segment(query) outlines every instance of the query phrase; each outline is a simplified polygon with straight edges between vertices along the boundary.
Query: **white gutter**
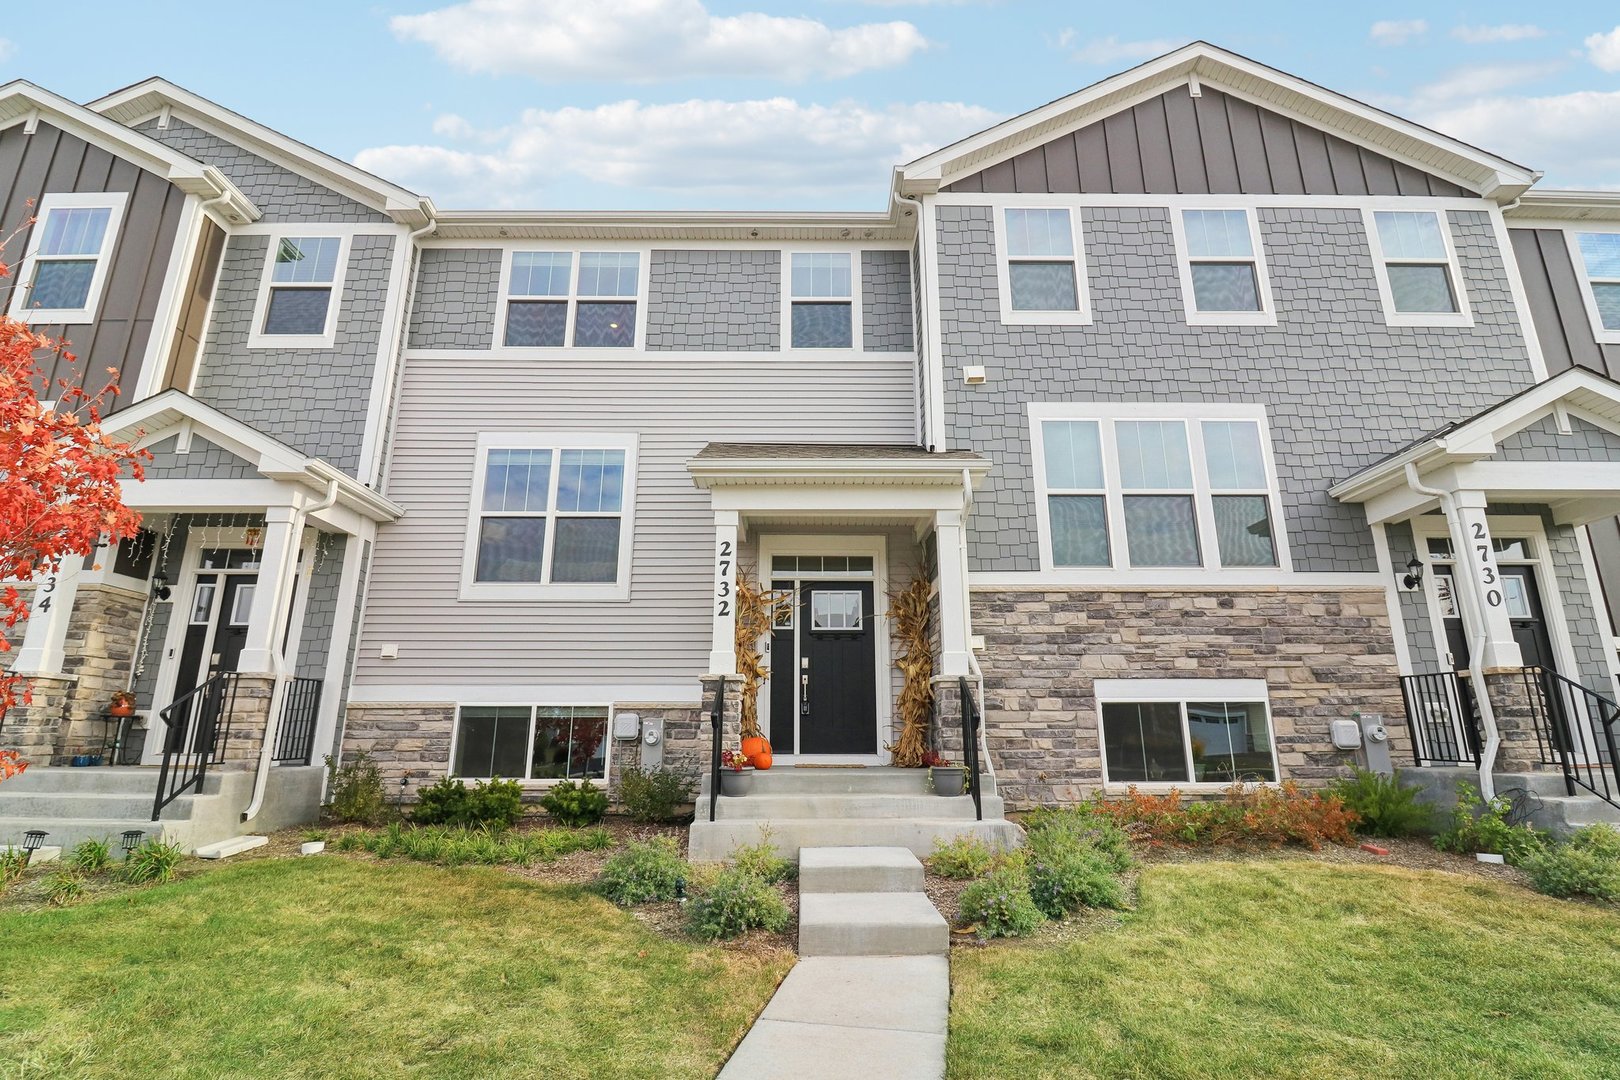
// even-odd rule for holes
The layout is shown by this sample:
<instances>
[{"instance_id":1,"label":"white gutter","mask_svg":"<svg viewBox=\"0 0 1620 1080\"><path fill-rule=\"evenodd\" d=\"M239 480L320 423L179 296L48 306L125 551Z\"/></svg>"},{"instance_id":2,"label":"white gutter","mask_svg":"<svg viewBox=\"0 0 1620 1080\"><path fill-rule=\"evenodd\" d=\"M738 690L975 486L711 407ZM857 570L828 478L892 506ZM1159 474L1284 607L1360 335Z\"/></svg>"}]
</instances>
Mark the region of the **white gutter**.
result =
<instances>
[{"instance_id":1,"label":"white gutter","mask_svg":"<svg viewBox=\"0 0 1620 1080\"><path fill-rule=\"evenodd\" d=\"M285 658L281 648L275 645L273 634L270 654L274 680L264 736L256 771L252 799L241 815L242 823L251 820L260 810L266 794L267 784L287 690L287 674ZM305 522L310 514L329 509L337 503L339 484L338 479L331 479L322 502L295 510L291 524L291 542L295 575L299 562L297 554ZM283 583L277 582L276 587L283 587ZM288 618L292 615L289 607Z\"/></svg>"},{"instance_id":2,"label":"white gutter","mask_svg":"<svg viewBox=\"0 0 1620 1080\"><path fill-rule=\"evenodd\" d=\"M1494 796L1494 764L1500 745L1500 736L1484 677L1485 629L1474 622L1475 618L1483 618L1476 603L1461 605L1470 647L1469 675L1485 736L1479 769L1480 793L1487 804ZM1408 486L1416 493L1439 498L1452 537L1456 543L1465 537L1452 493L1421 484L1414 464L1406 463L1405 469Z\"/></svg>"}]
</instances>

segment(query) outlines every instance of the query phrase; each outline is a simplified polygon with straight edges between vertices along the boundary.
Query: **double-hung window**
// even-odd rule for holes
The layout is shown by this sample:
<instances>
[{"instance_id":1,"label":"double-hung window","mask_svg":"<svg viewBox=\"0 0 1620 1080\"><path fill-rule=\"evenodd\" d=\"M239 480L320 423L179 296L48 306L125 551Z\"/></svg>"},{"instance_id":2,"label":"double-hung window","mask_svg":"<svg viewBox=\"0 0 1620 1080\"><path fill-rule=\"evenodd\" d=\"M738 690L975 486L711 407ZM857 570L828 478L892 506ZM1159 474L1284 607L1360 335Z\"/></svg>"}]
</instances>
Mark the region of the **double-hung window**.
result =
<instances>
[{"instance_id":1,"label":"double-hung window","mask_svg":"<svg viewBox=\"0 0 1620 1080\"><path fill-rule=\"evenodd\" d=\"M549 439L490 435L480 439L463 584L464 597L491 599L526 597L621 599L627 596L636 445L633 437L575 435Z\"/></svg>"},{"instance_id":2,"label":"double-hung window","mask_svg":"<svg viewBox=\"0 0 1620 1080\"><path fill-rule=\"evenodd\" d=\"M1035 448L1043 567L1056 570L1266 569L1283 565L1277 494L1261 409L1249 406L1215 405L1188 406L1036 405L1030 407Z\"/></svg>"},{"instance_id":3,"label":"double-hung window","mask_svg":"<svg viewBox=\"0 0 1620 1080\"><path fill-rule=\"evenodd\" d=\"M1585 283L1591 325L1597 340L1603 343L1620 343L1620 231L1571 233L1571 240L1576 266Z\"/></svg>"},{"instance_id":4,"label":"double-hung window","mask_svg":"<svg viewBox=\"0 0 1620 1080\"><path fill-rule=\"evenodd\" d=\"M856 324L854 297L856 285L852 252L790 252L789 257L789 318L788 333L791 349L850 349L854 347Z\"/></svg>"},{"instance_id":5,"label":"double-hung window","mask_svg":"<svg viewBox=\"0 0 1620 1080\"><path fill-rule=\"evenodd\" d=\"M1250 209L1183 209L1173 217L1187 320L1195 324L1264 324L1276 321L1270 302L1268 278L1254 214Z\"/></svg>"},{"instance_id":6,"label":"double-hung window","mask_svg":"<svg viewBox=\"0 0 1620 1080\"><path fill-rule=\"evenodd\" d=\"M1467 325L1470 321L1455 255L1443 215L1435 211L1394 211L1376 210L1368 212L1368 233L1387 324L1394 325Z\"/></svg>"},{"instance_id":7,"label":"double-hung window","mask_svg":"<svg viewBox=\"0 0 1620 1080\"><path fill-rule=\"evenodd\" d=\"M508 347L562 347L566 344L584 348L633 348L636 344L640 280L640 252L628 251L524 251L512 252L508 264L502 344Z\"/></svg>"},{"instance_id":8,"label":"double-hung window","mask_svg":"<svg viewBox=\"0 0 1620 1080\"><path fill-rule=\"evenodd\" d=\"M1179 785L1277 781L1278 770L1269 718L1267 686L1262 680L1098 680L1094 683L1102 738L1105 783Z\"/></svg>"},{"instance_id":9,"label":"double-hung window","mask_svg":"<svg viewBox=\"0 0 1620 1080\"><path fill-rule=\"evenodd\" d=\"M609 709L601 706L463 706L458 710L452 771L453 776L482 779L498 777L521 780L554 780L605 779Z\"/></svg>"},{"instance_id":10,"label":"double-hung window","mask_svg":"<svg viewBox=\"0 0 1620 1080\"><path fill-rule=\"evenodd\" d=\"M270 250L261 283L259 298L248 345L259 348L329 348L333 347L344 273L346 239L339 236L283 236L270 236Z\"/></svg>"},{"instance_id":11,"label":"double-hung window","mask_svg":"<svg viewBox=\"0 0 1620 1080\"><path fill-rule=\"evenodd\" d=\"M41 200L19 275L19 286L12 291L11 315L18 320L33 323L83 324L94 320L110 268L112 253L127 200L124 193L98 193L90 194L47 194Z\"/></svg>"},{"instance_id":12,"label":"double-hung window","mask_svg":"<svg viewBox=\"0 0 1620 1080\"><path fill-rule=\"evenodd\" d=\"M1075 225L1075 212L1067 208L1011 208L1004 210L998 231L998 248L1002 255L999 265L1003 321L1010 323L1083 323L1089 319L1089 306L1079 232Z\"/></svg>"}]
</instances>

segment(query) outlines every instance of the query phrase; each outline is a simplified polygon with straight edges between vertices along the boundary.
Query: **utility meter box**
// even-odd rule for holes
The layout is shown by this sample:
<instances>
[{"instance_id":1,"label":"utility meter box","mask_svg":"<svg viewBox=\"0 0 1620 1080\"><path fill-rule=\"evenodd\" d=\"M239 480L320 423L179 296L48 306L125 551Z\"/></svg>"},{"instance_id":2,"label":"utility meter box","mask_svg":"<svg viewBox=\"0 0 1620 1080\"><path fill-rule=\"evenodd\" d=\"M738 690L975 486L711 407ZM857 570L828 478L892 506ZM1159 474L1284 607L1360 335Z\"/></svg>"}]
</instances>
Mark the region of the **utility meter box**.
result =
<instances>
[{"instance_id":1,"label":"utility meter box","mask_svg":"<svg viewBox=\"0 0 1620 1080\"><path fill-rule=\"evenodd\" d=\"M1380 714L1365 714L1360 718L1368 769L1373 772L1384 775L1393 775L1394 770L1390 747L1390 736Z\"/></svg>"},{"instance_id":2,"label":"utility meter box","mask_svg":"<svg viewBox=\"0 0 1620 1080\"><path fill-rule=\"evenodd\" d=\"M641 719L638 713L630 712L617 712L614 717L613 732L615 738L619 740L635 740L641 737Z\"/></svg>"},{"instance_id":3,"label":"utility meter box","mask_svg":"<svg viewBox=\"0 0 1620 1080\"><path fill-rule=\"evenodd\" d=\"M1362 747L1362 728L1356 719L1342 719L1332 721L1330 725L1330 733L1333 746L1340 750L1355 750Z\"/></svg>"},{"instance_id":4,"label":"utility meter box","mask_svg":"<svg viewBox=\"0 0 1620 1080\"><path fill-rule=\"evenodd\" d=\"M660 718L647 718L641 722L641 751L640 755L641 765L644 770L656 769L662 766L664 759L664 721Z\"/></svg>"}]
</instances>

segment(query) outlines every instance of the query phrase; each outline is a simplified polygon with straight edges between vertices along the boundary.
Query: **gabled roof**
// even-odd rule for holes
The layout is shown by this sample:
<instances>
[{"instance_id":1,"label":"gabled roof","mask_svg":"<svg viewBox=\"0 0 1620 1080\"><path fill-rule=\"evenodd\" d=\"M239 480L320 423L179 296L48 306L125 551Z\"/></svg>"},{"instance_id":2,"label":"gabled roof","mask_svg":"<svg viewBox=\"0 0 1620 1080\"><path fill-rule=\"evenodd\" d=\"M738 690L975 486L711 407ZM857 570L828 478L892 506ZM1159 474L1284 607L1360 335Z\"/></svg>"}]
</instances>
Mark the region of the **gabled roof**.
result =
<instances>
[{"instance_id":1,"label":"gabled roof","mask_svg":"<svg viewBox=\"0 0 1620 1080\"><path fill-rule=\"evenodd\" d=\"M1456 183L1502 203L1511 201L1531 186L1541 174L1526 167L1338 93L1200 40L1011 119L910 162L897 170L896 185L904 195L927 194L1029 148L1065 134L1185 83L1204 83Z\"/></svg>"},{"instance_id":2,"label":"gabled roof","mask_svg":"<svg viewBox=\"0 0 1620 1080\"><path fill-rule=\"evenodd\" d=\"M87 108L26 81L18 80L0 86L0 130L24 123L29 131L41 120L131 162L172 183L186 193L220 201L215 206L231 223L244 224L258 219L260 213L251 201L217 168L207 165Z\"/></svg>"},{"instance_id":3,"label":"gabled roof","mask_svg":"<svg viewBox=\"0 0 1620 1080\"><path fill-rule=\"evenodd\" d=\"M322 459L310 456L182 392L170 389L105 417L102 426L104 433L117 440L135 440L143 449L177 435L187 440L194 433L251 464L266 478L299 483L321 494L335 481L339 504L377 522L396 521L405 510Z\"/></svg>"},{"instance_id":4,"label":"gabled roof","mask_svg":"<svg viewBox=\"0 0 1620 1080\"><path fill-rule=\"evenodd\" d=\"M89 104L88 108L120 124L133 126L162 113L179 113L185 121L237 144L269 160L331 188L406 225L419 228L435 218L432 201L228 109L164 79L153 77L112 93Z\"/></svg>"}]
</instances>

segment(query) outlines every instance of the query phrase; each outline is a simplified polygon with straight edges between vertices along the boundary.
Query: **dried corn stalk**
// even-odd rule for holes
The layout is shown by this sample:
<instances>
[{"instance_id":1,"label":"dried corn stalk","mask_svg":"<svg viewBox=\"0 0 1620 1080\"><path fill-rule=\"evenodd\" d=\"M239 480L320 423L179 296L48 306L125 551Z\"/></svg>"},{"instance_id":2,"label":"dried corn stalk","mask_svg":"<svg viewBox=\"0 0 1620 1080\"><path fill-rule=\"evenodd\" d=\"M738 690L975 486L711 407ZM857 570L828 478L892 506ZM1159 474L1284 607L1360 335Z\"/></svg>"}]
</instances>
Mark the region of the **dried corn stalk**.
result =
<instances>
[{"instance_id":1,"label":"dried corn stalk","mask_svg":"<svg viewBox=\"0 0 1620 1080\"><path fill-rule=\"evenodd\" d=\"M735 646L738 670L742 679L740 733L742 738L761 736L758 721L758 698L760 690L769 674L760 645L782 612L791 611L797 597L792 590L768 590L756 585L747 571L738 574L736 590Z\"/></svg>"},{"instance_id":2,"label":"dried corn stalk","mask_svg":"<svg viewBox=\"0 0 1620 1080\"><path fill-rule=\"evenodd\" d=\"M898 704L902 725L900 737L895 743L886 747L891 753L894 766L921 767L927 749L934 704L933 672L934 666L930 629L931 612L929 581L920 575L907 588L892 595L887 615L892 621L892 631L902 650L895 663L905 677Z\"/></svg>"}]
</instances>

